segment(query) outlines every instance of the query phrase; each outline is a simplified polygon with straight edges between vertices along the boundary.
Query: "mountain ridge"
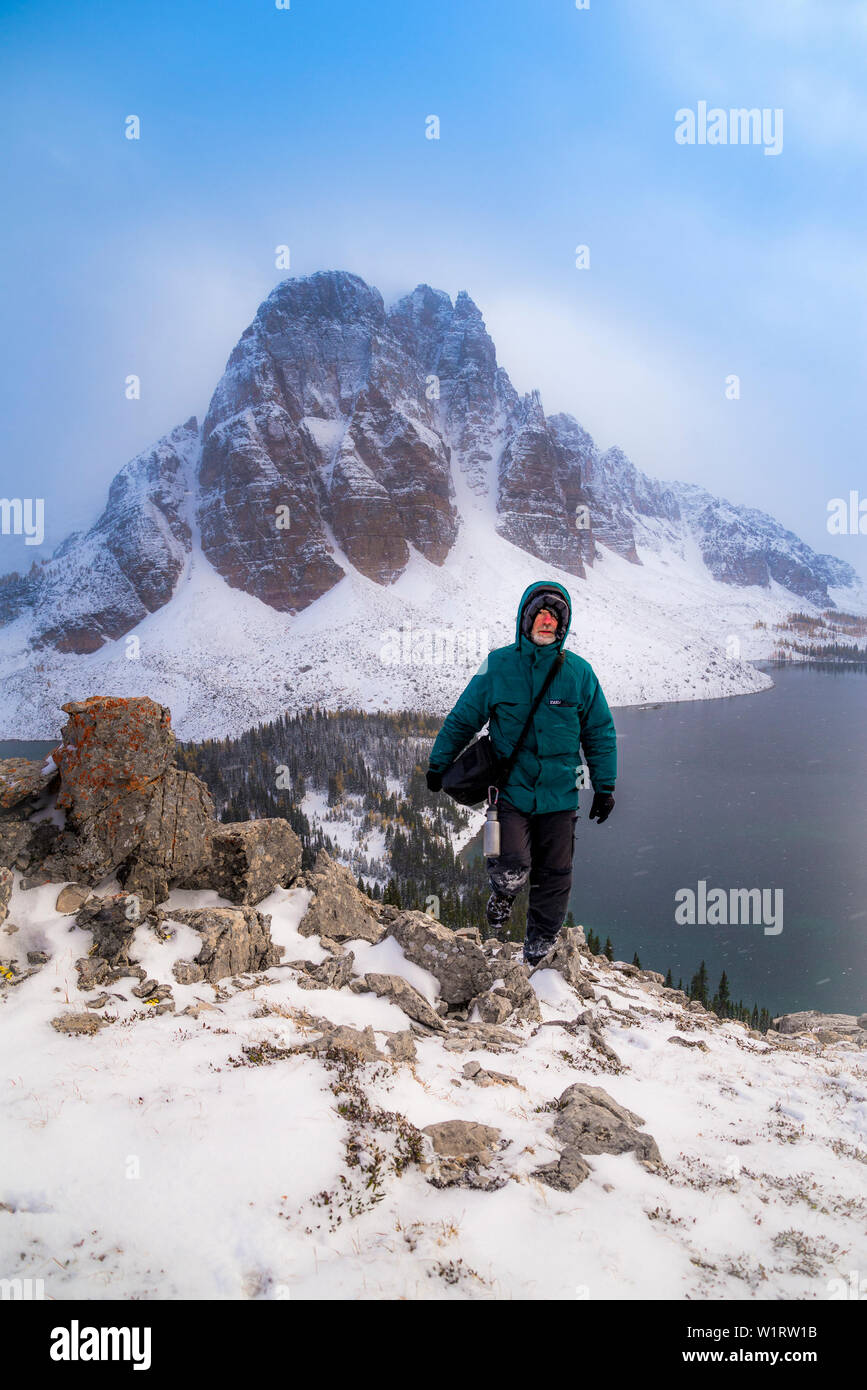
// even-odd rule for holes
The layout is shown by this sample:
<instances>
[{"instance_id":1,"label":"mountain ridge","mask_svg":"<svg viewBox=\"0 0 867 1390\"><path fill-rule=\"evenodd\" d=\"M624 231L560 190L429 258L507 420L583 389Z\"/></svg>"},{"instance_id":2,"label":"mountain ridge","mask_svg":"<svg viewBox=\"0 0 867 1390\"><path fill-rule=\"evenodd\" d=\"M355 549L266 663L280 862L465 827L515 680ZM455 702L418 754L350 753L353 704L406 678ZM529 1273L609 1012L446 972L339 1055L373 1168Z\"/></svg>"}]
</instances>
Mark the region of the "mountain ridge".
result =
<instances>
[{"instance_id":1,"label":"mountain ridge","mask_svg":"<svg viewBox=\"0 0 867 1390\"><path fill-rule=\"evenodd\" d=\"M143 639L161 613L177 609L194 571L215 604L220 583L230 628L248 611L245 596L296 622L346 583L368 611L371 587L394 595L397 610L420 600L445 613L472 533L475 560L488 558L485 594L500 595L503 574L541 566L586 596L606 572L624 590L620 560L645 573L645 584L627 584L640 606L656 605L660 565L682 572L685 610L696 611L695 585L718 609L765 619L791 600L832 609L841 595L852 606L863 604L863 588L852 566L812 549L766 514L729 503L690 483L662 483L643 474L617 446L601 451L575 417L561 412L546 417L538 390L519 397L498 358L480 310L464 290L455 298L421 284L387 308L379 291L347 272L327 271L278 283L234 346L201 426L193 416L124 465L111 484L105 508L91 529L67 536L48 561L0 579L0 671L10 698L26 705L28 686L21 667L38 652L42 669L73 671L61 658L94 657L133 633ZM159 641L176 669L183 655L163 622ZM249 680L249 666L224 651L235 684ZM672 698L671 688L650 680L651 698ZM740 669L735 690L762 688ZM271 626L256 609L255 625L264 639ZM650 659L649 671L664 660L662 647ZM678 607L676 591L668 584L668 603Z\"/></svg>"}]
</instances>

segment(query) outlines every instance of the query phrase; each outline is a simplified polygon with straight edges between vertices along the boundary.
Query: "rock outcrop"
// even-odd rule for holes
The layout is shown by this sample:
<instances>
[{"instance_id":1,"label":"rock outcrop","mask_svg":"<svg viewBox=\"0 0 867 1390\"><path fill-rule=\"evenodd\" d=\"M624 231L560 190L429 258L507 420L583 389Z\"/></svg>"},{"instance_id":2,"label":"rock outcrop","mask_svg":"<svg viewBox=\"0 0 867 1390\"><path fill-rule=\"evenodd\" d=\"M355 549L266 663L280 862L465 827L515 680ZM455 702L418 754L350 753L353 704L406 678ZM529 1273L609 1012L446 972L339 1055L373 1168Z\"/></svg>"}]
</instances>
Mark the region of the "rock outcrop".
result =
<instances>
[{"instance_id":1,"label":"rock outcrop","mask_svg":"<svg viewBox=\"0 0 867 1390\"><path fill-rule=\"evenodd\" d=\"M449 1005L465 1004L487 990L493 982L491 967L481 947L470 938L458 935L427 914L416 910L400 911L387 925L386 933L397 941L407 959L429 971L440 984L440 997Z\"/></svg>"},{"instance_id":2,"label":"rock outcrop","mask_svg":"<svg viewBox=\"0 0 867 1390\"><path fill-rule=\"evenodd\" d=\"M202 938L201 948L192 962L178 963L174 977L188 984L203 980L215 983L230 976L266 970L279 963L284 951L272 942L270 934L270 916L248 906L238 907L213 907L171 910L160 913L161 921L169 925L172 921L184 923L194 928Z\"/></svg>"},{"instance_id":3,"label":"rock outcrop","mask_svg":"<svg viewBox=\"0 0 867 1390\"><path fill-rule=\"evenodd\" d=\"M27 871L29 881L71 881L93 887L114 871L128 894L151 904L166 900L171 886L210 887L236 905L256 904L276 887L289 885L301 871L301 844L288 822L279 818L236 824L218 823L211 794L198 776L175 766L176 744L168 708L145 697L94 696L62 705L68 716L60 743L44 766L15 759L0 765L0 863ZM55 820L31 820L34 806L44 806L53 794Z\"/></svg>"},{"instance_id":4,"label":"rock outcrop","mask_svg":"<svg viewBox=\"0 0 867 1390\"><path fill-rule=\"evenodd\" d=\"M375 903L359 890L349 870L334 861L323 848L318 854L312 869L299 877L298 884L312 891L312 898L298 928L302 936L319 935L338 942L355 939L376 943L385 933Z\"/></svg>"}]
</instances>

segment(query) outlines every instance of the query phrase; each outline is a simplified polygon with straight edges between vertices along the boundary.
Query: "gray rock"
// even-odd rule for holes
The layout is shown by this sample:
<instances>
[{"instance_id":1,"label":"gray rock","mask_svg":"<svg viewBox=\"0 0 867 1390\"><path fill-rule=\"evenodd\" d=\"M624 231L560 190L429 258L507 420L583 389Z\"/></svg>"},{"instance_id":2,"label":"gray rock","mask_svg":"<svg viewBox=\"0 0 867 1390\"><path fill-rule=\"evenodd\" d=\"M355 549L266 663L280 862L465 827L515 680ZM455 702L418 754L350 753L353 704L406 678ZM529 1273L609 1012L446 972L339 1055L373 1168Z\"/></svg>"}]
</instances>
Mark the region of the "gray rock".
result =
<instances>
[{"instance_id":1,"label":"gray rock","mask_svg":"<svg viewBox=\"0 0 867 1390\"><path fill-rule=\"evenodd\" d=\"M478 1122L454 1119L424 1126L422 1132L430 1137L435 1153L447 1157L465 1158L474 1157L484 1164L491 1163L493 1155L492 1149L501 1135L498 1129Z\"/></svg>"},{"instance_id":2,"label":"gray rock","mask_svg":"<svg viewBox=\"0 0 867 1390\"><path fill-rule=\"evenodd\" d=\"M77 913L91 894L92 889L83 885L72 883L62 888L55 902L55 911L65 915L72 915Z\"/></svg>"},{"instance_id":3,"label":"gray rock","mask_svg":"<svg viewBox=\"0 0 867 1390\"><path fill-rule=\"evenodd\" d=\"M550 1185L570 1190L587 1176L588 1168L582 1157L589 1154L634 1152L639 1163L650 1171L656 1171L662 1160L654 1138L638 1129L644 1122L640 1116L620 1105L601 1088L583 1083L574 1083L561 1094L551 1131L561 1150L560 1162L536 1170L536 1175Z\"/></svg>"},{"instance_id":4,"label":"gray rock","mask_svg":"<svg viewBox=\"0 0 867 1390\"><path fill-rule=\"evenodd\" d=\"M143 696L129 698L94 696L82 701L72 701L61 706L70 716L62 731L63 742L53 753L61 778L56 804L67 815L52 854L43 862L51 877L76 879L93 884L128 860L136 850L151 801L174 756L175 742L168 709Z\"/></svg>"},{"instance_id":5,"label":"gray rock","mask_svg":"<svg viewBox=\"0 0 867 1390\"><path fill-rule=\"evenodd\" d=\"M444 1023L439 1015L422 995L402 977L390 974L368 973L364 976L365 981L378 996L388 998L400 1008L408 1017L433 1029L440 1030L444 1029Z\"/></svg>"},{"instance_id":6,"label":"gray rock","mask_svg":"<svg viewBox=\"0 0 867 1390\"><path fill-rule=\"evenodd\" d=\"M667 1040L668 1042L680 1045L684 1047L696 1049L708 1052L709 1050L707 1043L700 1039L688 1039L675 1035L671 1035Z\"/></svg>"},{"instance_id":7,"label":"gray rock","mask_svg":"<svg viewBox=\"0 0 867 1390\"><path fill-rule=\"evenodd\" d=\"M383 1055L377 1050L375 1037L372 1027L368 1026L361 1030L346 1026L326 1025L321 1036L307 1041L297 1046L294 1051L340 1056L345 1055L364 1061L380 1059Z\"/></svg>"},{"instance_id":8,"label":"gray rock","mask_svg":"<svg viewBox=\"0 0 867 1390\"><path fill-rule=\"evenodd\" d=\"M481 1021L496 1024L502 1024L508 1018L513 1011L513 1006L509 998L505 993L487 991L475 997L471 1003L470 1012L477 1007Z\"/></svg>"},{"instance_id":9,"label":"gray rock","mask_svg":"<svg viewBox=\"0 0 867 1390\"><path fill-rule=\"evenodd\" d=\"M100 984L109 982L109 965L105 959L95 955L77 959L76 966L78 973L78 988L86 992Z\"/></svg>"},{"instance_id":10,"label":"gray rock","mask_svg":"<svg viewBox=\"0 0 867 1390\"><path fill-rule=\"evenodd\" d=\"M71 1035L94 1034L110 1021L91 1013L66 1012L51 1020L51 1025L57 1032Z\"/></svg>"},{"instance_id":11,"label":"gray rock","mask_svg":"<svg viewBox=\"0 0 867 1390\"><path fill-rule=\"evenodd\" d=\"M350 871L333 860L324 849L319 851L313 869L299 877L298 884L312 890L313 896L297 930L303 936L324 935L338 942L355 939L376 942L383 936L383 928L372 901L359 891Z\"/></svg>"},{"instance_id":12,"label":"gray rock","mask_svg":"<svg viewBox=\"0 0 867 1390\"><path fill-rule=\"evenodd\" d=\"M8 915L8 910L14 883L13 875L10 869L5 867L0 867L0 925L4 922Z\"/></svg>"},{"instance_id":13,"label":"gray rock","mask_svg":"<svg viewBox=\"0 0 867 1390\"><path fill-rule=\"evenodd\" d=\"M556 969L570 985L577 986L583 983L581 948L586 945L583 931L579 927L562 929L552 949L535 969Z\"/></svg>"},{"instance_id":14,"label":"gray rock","mask_svg":"<svg viewBox=\"0 0 867 1390\"><path fill-rule=\"evenodd\" d=\"M20 758L0 759L0 809L7 810L25 801L32 801L58 776L55 768L44 774L42 770L47 759L31 760Z\"/></svg>"},{"instance_id":15,"label":"gray rock","mask_svg":"<svg viewBox=\"0 0 867 1390\"><path fill-rule=\"evenodd\" d=\"M191 985L205 981L205 970L203 966L187 961L180 960L173 963L172 973L176 983L183 985Z\"/></svg>"},{"instance_id":16,"label":"gray rock","mask_svg":"<svg viewBox=\"0 0 867 1390\"><path fill-rule=\"evenodd\" d=\"M339 957L328 957L316 966L304 961L305 974L297 982L302 988L327 988L340 989L349 985L353 977L354 954L350 952Z\"/></svg>"},{"instance_id":17,"label":"gray rock","mask_svg":"<svg viewBox=\"0 0 867 1390\"><path fill-rule=\"evenodd\" d=\"M431 1140L435 1155L433 1174L427 1180L437 1188L459 1186L488 1191L496 1190L505 1184L505 1178L484 1174L482 1170L490 1166L493 1159L493 1146L499 1143L499 1131L493 1127L469 1121L453 1120L427 1126L422 1132Z\"/></svg>"},{"instance_id":18,"label":"gray rock","mask_svg":"<svg viewBox=\"0 0 867 1390\"><path fill-rule=\"evenodd\" d=\"M808 1032L815 1032L819 1029L828 1029L844 1035L857 1034L861 1026L859 1017L854 1015L821 1012L812 1010L807 1010L779 1016L771 1021L776 1032L786 1035Z\"/></svg>"},{"instance_id":19,"label":"gray rock","mask_svg":"<svg viewBox=\"0 0 867 1390\"><path fill-rule=\"evenodd\" d=\"M90 895L76 913L76 922L78 926L93 933L94 945L94 954L115 965L129 960L128 952L136 928L146 915L150 905L127 893L121 893L102 897L95 894Z\"/></svg>"},{"instance_id":20,"label":"gray rock","mask_svg":"<svg viewBox=\"0 0 867 1390\"><path fill-rule=\"evenodd\" d=\"M178 886L193 887L211 887L235 905L254 905L279 887L286 887L296 879L300 871L302 855L301 841L287 820L274 817L252 821L221 824L217 822L210 827L202 863L189 880Z\"/></svg>"},{"instance_id":21,"label":"gray rock","mask_svg":"<svg viewBox=\"0 0 867 1390\"><path fill-rule=\"evenodd\" d=\"M208 855L210 832L215 825L213 800L204 782L194 774L172 766L165 769L155 784L143 814L134 851L118 869L118 878L129 893L137 893L153 902L163 902L168 896L170 883L181 885L194 878ZM220 888L217 883L198 880L196 886Z\"/></svg>"},{"instance_id":22,"label":"gray rock","mask_svg":"<svg viewBox=\"0 0 867 1390\"><path fill-rule=\"evenodd\" d=\"M540 1022L542 1017L538 999L529 981L530 973L528 967L521 962L508 959L504 961L498 960L493 967L493 973L503 984L494 986L494 993L503 992L510 1001L517 1019L530 1022Z\"/></svg>"},{"instance_id":23,"label":"gray rock","mask_svg":"<svg viewBox=\"0 0 867 1390\"><path fill-rule=\"evenodd\" d=\"M272 942L270 934L270 916L248 906L233 907L211 907L188 909L159 910L163 919L189 924L201 935L202 945L193 963L203 968L205 980L214 983L228 976L266 970L279 963L283 950Z\"/></svg>"},{"instance_id":24,"label":"gray rock","mask_svg":"<svg viewBox=\"0 0 867 1390\"><path fill-rule=\"evenodd\" d=\"M385 1044L388 1050L397 1061L416 1061L417 1051L411 1030L389 1033Z\"/></svg>"},{"instance_id":25,"label":"gray rock","mask_svg":"<svg viewBox=\"0 0 867 1390\"><path fill-rule=\"evenodd\" d=\"M37 826L43 826L42 822L33 824L23 819L4 818L0 818L0 863L23 872L30 867ZM51 826L52 831L56 833L58 828Z\"/></svg>"},{"instance_id":26,"label":"gray rock","mask_svg":"<svg viewBox=\"0 0 867 1390\"><path fill-rule=\"evenodd\" d=\"M407 959L429 971L439 982L442 999L449 1005L462 1005L489 989L493 981L492 966L480 946L471 938L457 935L427 914L416 910L401 911L386 927L386 933L398 941Z\"/></svg>"}]
</instances>

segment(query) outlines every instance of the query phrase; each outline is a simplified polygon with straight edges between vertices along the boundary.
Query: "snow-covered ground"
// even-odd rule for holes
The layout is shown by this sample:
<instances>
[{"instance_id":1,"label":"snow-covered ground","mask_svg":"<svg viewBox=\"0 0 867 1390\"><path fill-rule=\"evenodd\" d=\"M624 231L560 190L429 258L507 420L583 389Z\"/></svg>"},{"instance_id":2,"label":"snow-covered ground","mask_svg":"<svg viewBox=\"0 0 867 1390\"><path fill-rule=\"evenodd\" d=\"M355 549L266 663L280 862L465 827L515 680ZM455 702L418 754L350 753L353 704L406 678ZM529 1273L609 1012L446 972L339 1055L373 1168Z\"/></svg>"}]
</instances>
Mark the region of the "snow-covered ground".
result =
<instances>
[{"instance_id":1,"label":"snow-covered ground","mask_svg":"<svg viewBox=\"0 0 867 1390\"><path fill-rule=\"evenodd\" d=\"M195 932L181 926L167 943L138 928L133 952L156 979L171 984L178 1013L160 1015L130 994L131 978L110 985L113 1023L92 1036L60 1036L49 1024L58 1013L84 1008L73 961L88 951L91 937L53 909L59 884L23 891L16 873L9 918L20 930L0 936L0 958L26 960L26 951L47 950L52 958L37 974L3 991L0 1024L5 1059L0 1176L0 1276L44 1280L44 1295L56 1299L154 1298L693 1299L825 1300L833 1296L833 1281L867 1269L865 1162L867 1158L867 1053L846 1044L770 1043L733 1024L707 1022L596 959L593 1001L583 1000L551 969L532 977L545 1021L568 1020L587 1007L624 1067L619 1071L587 1042L557 1026L508 1025L521 1041L505 1052L449 1052L436 1037L418 1037L416 1062L366 1062L357 1074L370 1105L405 1116L416 1127L456 1117L495 1126L507 1142L490 1169L507 1180L497 1191L433 1187L416 1164L384 1176L376 1203L347 1157L347 1132L326 1062L303 1053L245 1065L243 1045L289 1047L317 1034L310 1015L372 1030L383 1053L386 1033L408 1028L397 1006L370 993L301 989L290 966L214 986L174 984L170 964L195 950ZM552 1190L530 1174L557 1155L544 1106L576 1080L597 1085L641 1117L660 1148L665 1169L652 1175L630 1154L592 1156L592 1175L571 1193ZM325 958L319 941L296 932L310 895L301 888L276 891L261 904L287 960ZM356 969L402 974L433 1003L439 986L389 939L378 944L352 943ZM520 1084L479 1087L462 1074L467 1060L515 1077ZM168 907L219 903L215 893L174 891ZM211 1005L196 1017L179 1012L195 1000ZM380 1130L364 1130L364 1143L387 1142ZM671 1044L674 1034L709 1050Z\"/></svg>"}]
</instances>

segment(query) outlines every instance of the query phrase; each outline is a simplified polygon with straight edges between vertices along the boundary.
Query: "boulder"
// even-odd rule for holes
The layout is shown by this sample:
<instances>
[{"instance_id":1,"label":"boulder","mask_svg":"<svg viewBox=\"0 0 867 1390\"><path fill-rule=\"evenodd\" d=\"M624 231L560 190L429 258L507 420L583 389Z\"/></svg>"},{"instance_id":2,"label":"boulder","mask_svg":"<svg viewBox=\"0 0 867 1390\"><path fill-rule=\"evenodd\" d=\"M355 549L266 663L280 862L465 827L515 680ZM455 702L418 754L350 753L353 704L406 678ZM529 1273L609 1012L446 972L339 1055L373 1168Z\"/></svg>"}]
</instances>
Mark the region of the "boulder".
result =
<instances>
[{"instance_id":1,"label":"boulder","mask_svg":"<svg viewBox=\"0 0 867 1390\"><path fill-rule=\"evenodd\" d=\"M52 754L62 776L57 805L81 824L115 806L121 811L125 801L134 809L138 796L148 799L154 784L172 762L175 754L175 737L171 727L170 710L146 697L93 696L81 701L71 701L61 706L70 718L62 730L62 744Z\"/></svg>"},{"instance_id":2,"label":"boulder","mask_svg":"<svg viewBox=\"0 0 867 1390\"><path fill-rule=\"evenodd\" d=\"M7 810L24 801L35 802L57 775L57 769L52 759L29 760L22 758L10 758L0 760L0 810Z\"/></svg>"},{"instance_id":3,"label":"boulder","mask_svg":"<svg viewBox=\"0 0 867 1390\"><path fill-rule=\"evenodd\" d=\"M383 1055L377 1050L375 1037L372 1027L368 1026L361 1031L346 1025L340 1026L325 1023L321 1036L307 1041L295 1047L293 1051L340 1057L344 1056L362 1061L379 1060Z\"/></svg>"},{"instance_id":4,"label":"boulder","mask_svg":"<svg viewBox=\"0 0 867 1390\"><path fill-rule=\"evenodd\" d=\"M376 942L383 936L383 928L372 901L359 891L350 871L344 866L337 864L323 848L318 854L313 869L300 876L297 884L309 888L313 895L298 928L302 936L324 935L338 942L355 939Z\"/></svg>"},{"instance_id":5,"label":"boulder","mask_svg":"<svg viewBox=\"0 0 867 1390\"><path fill-rule=\"evenodd\" d=\"M396 1061L416 1061L417 1054L416 1047L411 1030L397 1032L388 1033L386 1041L386 1047Z\"/></svg>"},{"instance_id":6,"label":"boulder","mask_svg":"<svg viewBox=\"0 0 867 1390\"><path fill-rule=\"evenodd\" d=\"M169 766L159 778L147 803L140 825L135 849L118 871L118 878L128 892L138 894L154 902L163 902L168 896L170 882L181 884L196 871L208 856L210 828L215 825L213 800L204 782L193 773ZM217 884L209 881L200 885L218 888Z\"/></svg>"},{"instance_id":7,"label":"boulder","mask_svg":"<svg viewBox=\"0 0 867 1390\"><path fill-rule=\"evenodd\" d=\"M301 867L302 851L301 841L287 820L275 817L243 822L217 823L210 832L207 858L198 875L204 886L210 887L232 903L255 905L279 886L286 887L298 876Z\"/></svg>"},{"instance_id":8,"label":"boulder","mask_svg":"<svg viewBox=\"0 0 867 1390\"><path fill-rule=\"evenodd\" d=\"M529 981L530 972L527 966L517 960L498 960L493 968L497 978L493 986L493 993L504 994L509 1000L518 1020L533 1022L540 1022L542 1017L539 1001Z\"/></svg>"},{"instance_id":9,"label":"boulder","mask_svg":"<svg viewBox=\"0 0 867 1390\"><path fill-rule=\"evenodd\" d=\"M556 969L570 985L577 986L586 983L582 978L582 966L581 947L585 945L584 933L579 927L562 928L552 948L535 969Z\"/></svg>"},{"instance_id":10,"label":"boulder","mask_svg":"<svg viewBox=\"0 0 867 1390\"><path fill-rule=\"evenodd\" d=\"M427 914L416 910L400 911L386 926L386 933L397 941L407 959L429 971L439 981L441 998L449 1005L460 1005L468 1002L489 989L493 981L492 966L481 947L472 938L458 935Z\"/></svg>"},{"instance_id":11,"label":"boulder","mask_svg":"<svg viewBox=\"0 0 867 1390\"><path fill-rule=\"evenodd\" d=\"M427 1180L437 1187L464 1186L489 1191L496 1190L504 1185L506 1179L494 1176L487 1177L479 1171L491 1165L494 1155L494 1146L500 1146L500 1130L474 1121L450 1120L426 1126L422 1131L430 1140L435 1154L434 1175Z\"/></svg>"},{"instance_id":12,"label":"boulder","mask_svg":"<svg viewBox=\"0 0 867 1390\"><path fill-rule=\"evenodd\" d=\"M66 813L65 824L52 851L42 866L51 878L80 879L93 885L131 858L137 848L151 802L174 755L175 745L168 709L145 697L124 698L97 696L67 703L61 706L70 716L62 731L63 742L53 755L62 777L56 807Z\"/></svg>"},{"instance_id":13,"label":"boulder","mask_svg":"<svg viewBox=\"0 0 867 1390\"><path fill-rule=\"evenodd\" d=\"M820 1029L829 1030L845 1035L857 1035L860 1030L860 1021L858 1016L838 1013L824 1013L812 1010L806 1010L776 1017L772 1021L772 1025L776 1031L784 1035L789 1035L807 1032L816 1032Z\"/></svg>"},{"instance_id":14,"label":"boulder","mask_svg":"<svg viewBox=\"0 0 867 1390\"><path fill-rule=\"evenodd\" d=\"M640 1163L650 1171L656 1171L662 1160L654 1138L638 1129L644 1122L640 1116L620 1105L601 1088L583 1083L576 1083L566 1088L559 1098L557 1112L550 1131L561 1149L560 1161L536 1170L536 1175L551 1186L572 1190L590 1171L581 1156L589 1154L633 1152Z\"/></svg>"},{"instance_id":15,"label":"boulder","mask_svg":"<svg viewBox=\"0 0 867 1390\"><path fill-rule=\"evenodd\" d=\"M367 973L364 978L369 988L381 997L386 997L398 1006L408 1017L432 1029L441 1030L445 1027L439 1015L422 995L402 977L388 974Z\"/></svg>"},{"instance_id":16,"label":"boulder","mask_svg":"<svg viewBox=\"0 0 867 1390\"><path fill-rule=\"evenodd\" d=\"M92 1013L68 1012L51 1019L51 1025L57 1032L72 1035L95 1034L110 1021Z\"/></svg>"},{"instance_id":17,"label":"boulder","mask_svg":"<svg viewBox=\"0 0 867 1390\"><path fill-rule=\"evenodd\" d=\"M213 983L233 975L266 970L280 962L284 950L272 942L270 935L270 915L261 913L251 906L234 907L210 907L187 909L159 910L160 920L181 922L191 926L202 936L202 946L192 963L201 967L203 971L201 978Z\"/></svg>"},{"instance_id":18,"label":"boulder","mask_svg":"<svg viewBox=\"0 0 867 1390\"><path fill-rule=\"evenodd\" d=\"M66 915L73 915L77 913L91 894L91 890L86 886L73 883L63 887L57 897L55 904L55 912Z\"/></svg>"},{"instance_id":19,"label":"boulder","mask_svg":"<svg viewBox=\"0 0 867 1390\"><path fill-rule=\"evenodd\" d=\"M32 824L23 819L4 819L0 820L0 863L23 872L31 865L31 849L35 828Z\"/></svg>"},{"instance_id":20,"label":"boulder","mask_svg":"<svg viewBox=\"0 0 867 1390\"><path fill-rule=\"evenodd\" d=\"M435 1153L445 1157L467 1158L475 1157L485 1164L492 1162L493 1148L500 1136L498 1129L478 1122L454 1119L426 1125L422 1130L431 1140Z\"/></svg>"},{"instance_id":21,"label":"boulder","mask_svg":"<svg viewBox=\"0 0 867 1390\"><path fill-rule=\"evenodd\" d=\"M348 986L353 977L354 954L350 952L338 957L330 956L318 964L313 965L308 962L299 962L306 973L298 979L298 984L303 988L323 989L327 988L340 989Z\"/></svg>"},{"instance_id":22,"label":"boulder","mask_svg":"<svg viewBox=\"0 0 867 1390\"><path fill-rule=\"evenodd\" d=\"M128 952L136 928L150 906L133 895L121 893L102 897L91 893L76 914L76 925L92 932L94 941L93 955L112 965L130 961Z\"/></svg>"},{"instance_id":23,"label":"boulder","mask_svg":"<svg viewBox=\"0 0 867 1390\"><path fill-rule=\"evenodd\" d=\"M505 993L490 991L485 991L471 1001L470 1012L477 1007L480 1020L487 1023L500 1024L504 1022L513 1011L513 1005Z\"/></svg>"}]
</instances>

